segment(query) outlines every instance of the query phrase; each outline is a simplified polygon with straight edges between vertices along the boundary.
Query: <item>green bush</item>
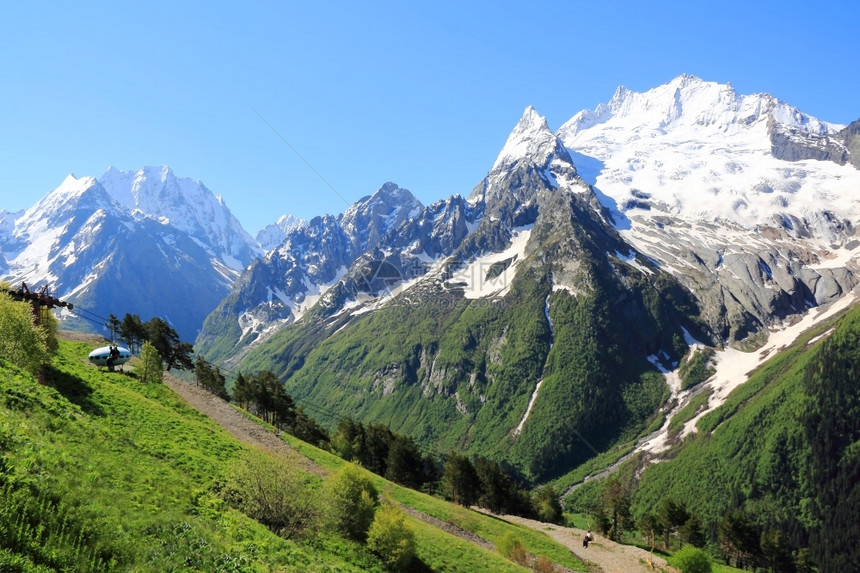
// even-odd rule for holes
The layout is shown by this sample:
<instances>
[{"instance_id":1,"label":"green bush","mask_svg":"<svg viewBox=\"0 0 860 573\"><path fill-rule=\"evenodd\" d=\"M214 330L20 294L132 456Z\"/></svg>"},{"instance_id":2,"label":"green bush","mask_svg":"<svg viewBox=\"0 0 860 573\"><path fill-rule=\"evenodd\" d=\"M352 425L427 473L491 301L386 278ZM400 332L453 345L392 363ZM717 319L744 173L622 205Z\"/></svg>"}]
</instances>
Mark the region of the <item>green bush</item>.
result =
<instances>
[{"instance_id":1,"label":"green bush","mask_svg":"<svg viewBox=\"0 0 860 573\"><path fill-rule=\"evenodd\" d=\"M149 341L144 341L141 352L141 361L142 363L139 374L141 382L148 383L158 383L163 382L163 363L162 358L158 351Z\"/></svg>"},{"instance_id":2,"label":"green bush","mask_svg":"<svg viewBox=\"0 0 860 573\"><path fill-rule=\"evenodd\" d=\"M0 357L7 360L16 366L37 376L43 365L47 364L50 360L47 331L35 325L31 307L27 302L15 302L8 296L0 293Z\"/></svg>"},{"instance_id":3,"label":"green bush","mask_svg":"<svg viewBox=\"0 0 860 573\"><path fill-rule=\"evenodd\" d=\"M15 554L9 550L5 549L0 549L0 572L7 573L51 573L53 569L38 565L33 564L31 561L20 555Z\"/></svg>"},{"instance_id":4,"label":"green bush","mask_svg":"<svg viewBox=\"0 0 860 573\"><path fill-rule=\"evenodd\" d=\"M519 564L524 565L527 561L527 556L525 548L520 540L516 538L512 532L508 531L496 542L497 549L506 558Z\"/></svg>"},{"instance_id":5,"label":"green bush","mask_svg":"<svg viewBox=\"0 0 860 573\"><path fill-rule=\"evenodd\" d=\"M712 569L711 563L709 558L705 552L688 544L678 551L669 559L669 563L680 570L683 573L711 573Z\"/></svg>"},{"instance_id":6,"label":"green bush","mask_svg":"<svg viewBox=\"0 0 860 573\"><path fill-rule=\"evenodd\" d=\"M328 506L328 515L334 527L346 535L358 541L364 541L373 519L377 504L378 493L373 483L369 473L352 464L345 464L338 472L327 478L324 488Z\"/></svg>"},{"instance_id":7,"label":"green bush","mask_svg":"<svg viewBox=\"0 0 860 573\"><path fill-rule=\"evenodd\" d=\"M411 562L416 552L416 544L414 531L405 523L405 514L401 508L393 502L384 503L377 511L367 534L367 546L382 559L388 568L394 571L404 570Z\"/></svg>"},{"instance_id":8,"label":"green bush","mask_svg":"<svg viewBox=\"0 0 860 573\"><path fill-rule=\"evenodd\" d=\"M308 476L294 465L261 453L249 453L245 458L233 464L226 484L221 493L228 503L248 516L258 521L282 537L289 538L308 530L314 529L319 524L321 513L319 509L318 497L308 484Z\"/></svg>"}]
</instances>

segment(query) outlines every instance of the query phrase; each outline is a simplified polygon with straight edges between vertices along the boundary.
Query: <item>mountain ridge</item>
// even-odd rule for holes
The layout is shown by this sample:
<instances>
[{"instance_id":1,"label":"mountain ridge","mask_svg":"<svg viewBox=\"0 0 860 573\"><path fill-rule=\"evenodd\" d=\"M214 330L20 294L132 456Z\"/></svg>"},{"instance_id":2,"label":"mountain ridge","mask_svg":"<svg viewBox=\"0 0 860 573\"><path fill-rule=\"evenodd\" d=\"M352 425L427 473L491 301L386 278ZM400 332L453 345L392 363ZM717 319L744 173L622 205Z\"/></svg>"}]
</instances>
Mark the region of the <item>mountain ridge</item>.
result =
<instances>
[{"instance_id":1,"label":"mountain ridge","mask_svg":"<svg viewBox=\"0 0 860 573\"><path fill-rule=\"evenodd\" d=\"M5 281L27 283L31 287L48 286L60 297L99 317L129 313L166 318L185 340L194 338L206 316L226 294L239 272L260 250L223 203L197 181L176 178L167 167L122 172L110 168L103 178L67 176L60 185L31 208L14 214L4 214L3 232L0 236L0 255ZM68 323L88 330L104 327L90 316L65 310L60 316Z\"/></svg>"},{"instance_id":2,"label":"mountain ridge","mask_svg":"<svg viewBox=\"0 0 860 573\"><path fill-rule=\"evenodd\" d=\"M739 96L731 87L684 76L641 95L621 87L611 100L554 133L533 107L526 107L487 174L464 201L457 195L414 212L384 233L373 233L375 243L323 283L283 283L273 259L238 281L227 306L210 316L198 345L205 356L233 367L278 371L289 392L327 408L389 425L435 447L454 447L507 461L537 482L568 470L600 449L643 429L671 394L664 374L676 369L688 346L687 334L709 345L757 346L771 329L795 320L808 309L837 300L858 284L852 208L817 204L815 197L846 192L846 181L860 181L854 168L813 159L790 162L773 156L773 123L792 126L814 146L822 134L842 133L845 128L796 113L769 95ZM292 298L317 304L264 320L271 305L262 284L300 286ZM239 300L248 316L259 316L254 335L235 326ZM304 242L300 252L327 258L322 243ZM280 256L285 258L297 246L287 241ZM444 241L429 242L432 233L444 230Z\"/></svg>"}]
</instances>

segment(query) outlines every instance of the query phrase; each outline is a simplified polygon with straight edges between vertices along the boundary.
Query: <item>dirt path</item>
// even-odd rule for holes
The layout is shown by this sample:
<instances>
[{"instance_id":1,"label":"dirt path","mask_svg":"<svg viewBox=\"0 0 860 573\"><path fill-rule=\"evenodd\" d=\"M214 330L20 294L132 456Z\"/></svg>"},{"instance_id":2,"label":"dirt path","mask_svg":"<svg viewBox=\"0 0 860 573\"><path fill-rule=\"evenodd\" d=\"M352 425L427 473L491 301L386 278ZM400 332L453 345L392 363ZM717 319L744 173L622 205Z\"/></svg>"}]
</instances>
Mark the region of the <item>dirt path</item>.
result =
<instances>
[{"instance_id":1,"label":"dirt path","mask_svg":"<svg viewBox=\"0 0 860 573\"><path fill-rule=\"evenodd\" d=\"M255 423L247 418L226 402L199 387L181 380L165 371L164 376L164 383L186 400L190 405L210 418L243 443L253 445L266 450L293 463L299 464L304 471L319 476L324 476L329 472L310 460L291 447L276 435Z\"/></svg>"},{"instance_id":2,"label":"dirt path","mask_svg":"<svg viewBox=\"0 0 860 573\"><path fill-rule=\"evenodd\" d=\"M227 403L201 388L181 380L165 372L164 383L184 398L189 405L206 415L243 443L257 446L302 466L305 471L322 477L328 471L315 464L295 450L276 435L248 419ZM661 557L653 557L656 568L648 567L649 553L633 546L621 545L599 536L587 549L582 547L583 530L552 525L506 514L503 519L542 531L570 550L594 570L606 573L652 573L656 571L675 572ZM495 550L492 543L475 535L410 508L404 508L414 516L486 549Z\"/></svg>"},{"instance_id":3,"label":"dirt path","mask_svg":"<svg viewBox=\"0 0 860 573\"><path fill-rule=\"evenodd\" d=\"M582 547L582 541L585 531L578 529L553 525L512 515L503 515L502 518L513 523L517 523L544 532L556 541L569 549L585 563L595 566L605 573L652 573L656 572L675 573L675 569L668 565L664 559L658 556L650 556L648 552L637 547L619 544L596 534L595 541L589 544L588 548ZM653 559L654 567L648 564Z\"/></svg>"}]
</instances>

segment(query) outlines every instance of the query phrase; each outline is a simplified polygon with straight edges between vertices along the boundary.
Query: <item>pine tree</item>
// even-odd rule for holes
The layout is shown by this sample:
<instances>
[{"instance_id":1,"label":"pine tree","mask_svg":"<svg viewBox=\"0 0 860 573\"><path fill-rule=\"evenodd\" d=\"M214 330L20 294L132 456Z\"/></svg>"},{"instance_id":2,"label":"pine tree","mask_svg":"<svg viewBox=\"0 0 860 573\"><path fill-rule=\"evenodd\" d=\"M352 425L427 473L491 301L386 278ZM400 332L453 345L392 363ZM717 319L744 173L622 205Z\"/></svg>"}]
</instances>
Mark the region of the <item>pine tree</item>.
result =
<instances>
[{"instance_id":1,"label":"pine tree","mask_svg":"<svg viewBox=\"0 0 860 573\"><path fill-rule=\"evenodd\" d=\"M467 457L452 451L448 456L442 480L443 489L447 497L456 503L468 507L475 503L480 495L480 481L474 466Z\"/></svg>"}]
</instances>

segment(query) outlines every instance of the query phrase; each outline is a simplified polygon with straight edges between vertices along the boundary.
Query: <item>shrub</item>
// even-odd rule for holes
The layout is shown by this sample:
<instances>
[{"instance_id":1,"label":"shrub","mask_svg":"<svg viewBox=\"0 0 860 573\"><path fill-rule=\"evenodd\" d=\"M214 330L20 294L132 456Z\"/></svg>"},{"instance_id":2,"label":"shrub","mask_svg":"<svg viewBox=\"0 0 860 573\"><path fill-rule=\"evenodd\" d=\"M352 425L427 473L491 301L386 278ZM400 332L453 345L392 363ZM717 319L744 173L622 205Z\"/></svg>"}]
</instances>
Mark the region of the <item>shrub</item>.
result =
<instances>
[{"instance_id":1,"label":"shrub","mask_svg":"<svg viewBox=\"0 0 860 573\"><path fill-rule=\"evenodd\" d=\"M523 544L516 538L512 532L506 532L496 543L497 548L502 555L508 559L518 564L525 565L527 561L527 555Z\"/></svg>"},{"instance_id":2,"label":"shrub","mask_svg":"<svg viewBox=\"0 0 860 573\"><path fill-rule=\"evenodd\" d=\"M676 567L683 573L711 573L712 568L709 558L705 552L688 544L682 548L673 555L669 560L670 564Z\"/></svg>"},{"instance_id":3,"label":"shrub","mask_svg":"<svg viewBox=\"0 0 860 573\"><path fill-rule=\"evenodd\" d=\"M550 559L542 555L536 559L532 566L533 570L537 573L559 573L555 563Z\"/></svg>"},{"instance_id":4,"label":"shrub","mask_svg":"<svg viewBox=\"0 0 860 573\"><path fill-rule=\"evenodd\" d=\"M141 382L148 383L163 382L163 366L162 357L156 349L149 341L143 343L141 354L141 361L142 363L139 374Z\"/></svg>"},{"instance_id":5,"label":"shrub","mask_svg":"<svg viewBox=\"0 0 860 573\"><path fill-rule=\"evenodd\" d=\"M345 464L338 472L327 478L324 488L328 507L328 515L334 527L346 535L358 541L364 541L373 519L377 503L377 491L368 473L352 464Z\"/></svg>"},{"instance_id":6,"label":"shrub","mask_svg":"<svg viewBox=\"0 0 860 573\"><path fill-rule=\"evenodd\" d=\"M235 464L229 473L229 477L221 495L234 507L250 517L260 522L279 535L288 538L313 528L320 522L320 515L318 499L307 482L308 477L295 467L282 460L259 453L249 453L246 457Z\"/></svg>"},{"instance_id":7,"label":"shrub","mask_svg":"<svg viewBox=\"0 0 860 573\"><path fill-rule=\"evenodd\" d=\"M401 508L392 502L387 502L378 509L367 533L367 546L380 557L387 567L394 571L400 571L407 567L414 557L416 550L415 536L413 530L405 523L405 514Z\"/></svg>"},{"instance_id":8,"label":"shrub","mask_svg":"<svg viewBox=\"0 0 860 573\"><path fill-rule=\"evenodd\" d=\"M50 361L47 331L35 326L31 305L25 302L15 302L8 296L0 293L0 357L7 360L16 366L29 372L37 377L42 367Z\"/></svg>"},{"instance_id":9,"label":"shrub","mask_svg":"<svg viewBox=\"0 0 860 573\"><path fill-rule=\"evenodd\" d=\"M541 487L536 491L532 502L534 507L534 511L540 521L551 523L559 524L563 522L563 513L558 493L552 485L546 485Z\"/></svg>"}]
</instances>

